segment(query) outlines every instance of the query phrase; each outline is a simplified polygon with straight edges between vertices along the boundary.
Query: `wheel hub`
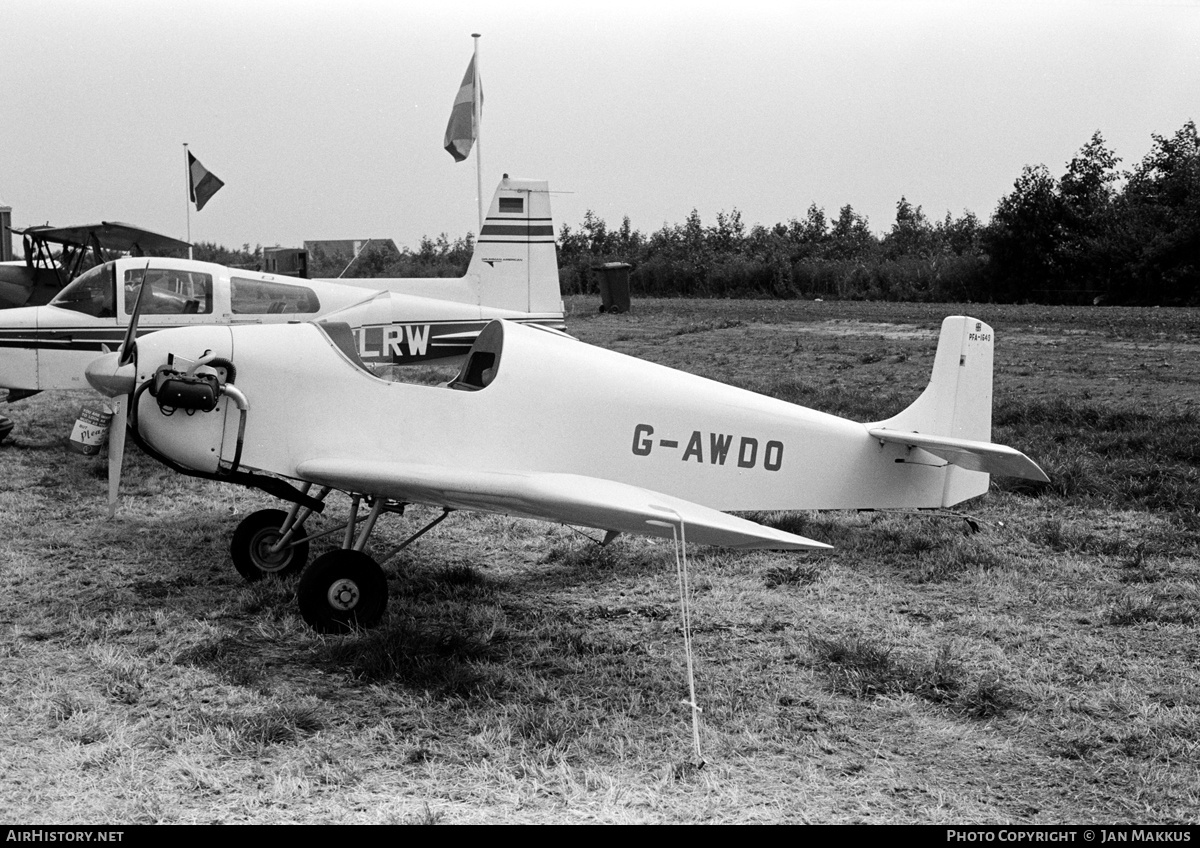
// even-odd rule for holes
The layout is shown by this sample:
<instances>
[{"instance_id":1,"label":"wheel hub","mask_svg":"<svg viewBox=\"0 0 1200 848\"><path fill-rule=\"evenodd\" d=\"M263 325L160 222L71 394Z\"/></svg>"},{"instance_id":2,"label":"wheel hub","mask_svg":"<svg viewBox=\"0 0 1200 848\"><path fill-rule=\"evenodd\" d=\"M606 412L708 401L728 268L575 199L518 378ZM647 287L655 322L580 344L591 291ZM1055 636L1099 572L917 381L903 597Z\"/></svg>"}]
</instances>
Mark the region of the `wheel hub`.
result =
<instances>
[{"instance_id":1,"label":"wheel hub","mask_svg":"<svg viewBox=\"0 0 1200 848\"><path fill-rule=\"evenodd\" d=\"M281 535L276 531L272 531L261 536L257 539L253 553L257 564L265 571L272 571L288 562L290 552L288 548L276 551L271 551L279 542Z\"/></svg>"},{"instance_id":2,"label":"wheel hub","mask_svg":"<svg viewBox=\"0 0 1200 848\"><path fill-rule=\"evenodd\" d=\"M360 594L359 588L354 581L343 578L332 583L327 592L327 598L331 607L343 611L347 611L353 609L359 600Z\"/></svg>"}]
</instances>

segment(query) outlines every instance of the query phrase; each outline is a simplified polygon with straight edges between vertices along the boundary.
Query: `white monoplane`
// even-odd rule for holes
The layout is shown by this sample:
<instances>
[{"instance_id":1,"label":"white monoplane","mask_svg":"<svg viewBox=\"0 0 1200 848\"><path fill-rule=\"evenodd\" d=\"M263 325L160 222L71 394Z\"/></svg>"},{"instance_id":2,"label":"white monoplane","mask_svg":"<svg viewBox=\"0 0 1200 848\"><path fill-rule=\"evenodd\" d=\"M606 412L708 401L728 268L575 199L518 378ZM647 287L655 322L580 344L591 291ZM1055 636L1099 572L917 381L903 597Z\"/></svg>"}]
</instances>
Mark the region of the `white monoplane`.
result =
<instances>
[{"instance_id":1,"label":"white monoplane","mask_svg":"<svg viewBox=\"0 0 1200 848\"><path fill-rule=\"evenodd\" d=\"M110 396L128 396L129 431L147 453L183 473L259 487L293 503L289 511L267 509L248 515L234 533L231 550L235 566L248 579L303 570L297 594L304 619L320 631L375 625L386 609L386 579L363 548L379 516L414 503L441 507L445 512L411 538L421 535L452 510L476 510L598 528L610 534L633 533L735 548L816 549L827 545L737 517L726 511L947 507L986 492L990 473L1047 480L1041 469L1020 451L991 443L993 333L989 326L971 317L950 317L943 323L929 387L909 408L885 422L857 423L592 346L552 330L496 320L478 336L456 379L440 387L382 380L360 361L348 327L336 321L283 326L186 328L157 333L89 365L88 381ZM341 546L306 565L310 537L304 523L333 490L348 493L353 504ZM110 446L110 475L119 476L120 443ZM212 369L215 359L233 367Z\"/></svg>"},{"instance_id":2,"label":"white monoplane","mask_svg":"<svg viewBox=\"0 0 1200 848\"><path fill-rule=\"evenodd\" d=\"M178 326L222 324L270 324L313 320L335 314L353 327L359 356L375 364L404 364L463 356L487 322L497 317L562 327L563 311L547 182L504 178L497 189L464 278L306 280L181 259L130 257L101 263L78 276L46 305L0 310L0 389L8 389L12 401L46 389L82 388L84 368L100 353L115 348L125 336L143 280L149 291L136 326L138 335Z\"/></svg>"}]
</instances>

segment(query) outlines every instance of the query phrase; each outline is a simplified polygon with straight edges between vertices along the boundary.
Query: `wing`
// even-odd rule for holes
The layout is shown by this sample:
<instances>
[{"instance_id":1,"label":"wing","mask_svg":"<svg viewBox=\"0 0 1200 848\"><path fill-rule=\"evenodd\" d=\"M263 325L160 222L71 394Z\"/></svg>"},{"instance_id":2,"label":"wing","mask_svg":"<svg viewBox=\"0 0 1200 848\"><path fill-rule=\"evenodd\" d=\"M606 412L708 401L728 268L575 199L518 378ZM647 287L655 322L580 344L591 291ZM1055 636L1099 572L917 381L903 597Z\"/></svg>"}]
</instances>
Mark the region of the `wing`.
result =
<instances>
[{"instance_id":1,"label":"wing","mask_svg":"<svg viewBox=\"0 0 1200 848\"><path fill-rule=\"evenodd\" d=\"M75 246L90 246L94 239L101 248L121 252L129 252L137 248L143 255L154 255L185 250L191 245L187 242L121 222L103 222L95 224L60 227L41 226L12 230L47 242Z\"/></svg>"},{"instance_id":2,"label":"wing","mask_svg":"<svg viewBox=\"0 0 1200 848\"><path fill-rule=\"evenodd\" d=\"M882 441L920 448L943 459L950 464L972 470L1003 476L1011 476L1045 482L1050 480L1039 466L1020 451L1010 447L984 442L881 428L868 428L869 435Z\"/></svg>"},{"instance_id":3,"label":"wing","mask_svg":"<svg viewBox=\"0 0 1200 848\"><path fill-rule=\"evenodd\" d=\"M307 481L344 490L364 492L405 502L503 514L642 535L672 538L674 528L682 521L688 542L741 549L823 549L831 546L761 525L693 502L609 480L569 474L534 472L456 471L430 465L315 459L300 463L296 474Z\"/></svg>"}]
</instances>

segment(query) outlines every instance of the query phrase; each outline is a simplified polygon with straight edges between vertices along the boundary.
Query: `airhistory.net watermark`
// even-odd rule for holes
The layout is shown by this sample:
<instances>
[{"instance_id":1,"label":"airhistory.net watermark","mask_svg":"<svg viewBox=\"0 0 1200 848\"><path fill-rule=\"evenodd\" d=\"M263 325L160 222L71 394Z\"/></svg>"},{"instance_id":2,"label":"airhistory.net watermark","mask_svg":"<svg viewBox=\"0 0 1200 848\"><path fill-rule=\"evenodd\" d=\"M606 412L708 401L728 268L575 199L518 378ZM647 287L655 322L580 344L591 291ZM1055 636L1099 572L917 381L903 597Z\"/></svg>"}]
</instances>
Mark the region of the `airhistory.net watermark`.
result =
<instances>
[{"instance_id":1,"label":"airhistory.net watermark","mask_svg":"<svg viewBox=\"0 0 1200 848\"><path fill-rule=\"evenodd\" d=\"M60 829L31 827L29 828L10 828L6 830L5 842L121 842L125 832L119 830L109 831L86 830L80 829Z\"/></svg>"}]
</instances>

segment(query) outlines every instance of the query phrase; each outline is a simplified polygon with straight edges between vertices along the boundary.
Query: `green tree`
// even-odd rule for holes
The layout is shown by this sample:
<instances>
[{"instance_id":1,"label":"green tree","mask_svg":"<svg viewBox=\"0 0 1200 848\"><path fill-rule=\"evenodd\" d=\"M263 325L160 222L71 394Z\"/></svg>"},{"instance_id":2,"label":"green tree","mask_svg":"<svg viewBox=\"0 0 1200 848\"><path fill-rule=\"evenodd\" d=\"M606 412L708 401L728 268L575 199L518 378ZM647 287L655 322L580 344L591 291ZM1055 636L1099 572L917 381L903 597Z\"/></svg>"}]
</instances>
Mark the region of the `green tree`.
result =
<instances>
[{"instance_id":1,"label":"green tree","mask_svg":"<svg viewBox=\"0 0 1200 848\"><path fill-rule=\"evenodd\" d=\"M885 257L892 259L903 257L927 259L934 253L934 233L920 206L913 207L903 195L897 205L896 219L891 230L883 239L881 243Z\"/></svg>"},{"instance_id":2,"label":"green tree","mask_svg":"<svg viewBox=\"0 0 1200 848\"><path fill-rule=\"evenodd\" d=\"M193 245L192 258L198 261L204 261L239 268L254 269L261 266L262 254L262 246L257 244L252 250L249 244L243 244L240 249L230 249L212 242L198 242Z\"/></svg>"},{"instance_id":3,"label":"green tree","mask_svg":"<svg viewBox=\"0 0 1200 848\"><path fill-rule=\"evenodd\" d=\"M1020 177L1015 181L1013 191L1001 199L988 228L985 240L986 248L992 260L993 296L999 300L1054 299L1063 282L1059 252L1064 224L1064 209L1057 182L1044 165L1025 167Z\"/></svg>"},{"instance_id":4,"label":"green tree","mask_svg":"<svg viewBox=\"0 0 1200 848\"><path fill-rule=\"evenodd\" d=\"M711 252L718 255L723 254L727 255L737 253L741 251L745 237L745 230L740 211L735 208L730 214L723 211L717 213L717 224L706 231L706 242Z\"/></svg>"},{"instance_id":5,"label":"green tree","mask_svg":"<svg viewBox=\"0 0 1200 848\"><path fill-rule=\"evenodd\" d=\"M818 207L815 203L809 206L803 219L798 221L794 218L788 224L788 234L793 243L801 248L806 255L813 256L822 256L829 238L830 225L823 208Z\"/></svg>"},{"instance_id":6,"label":"green tree","mask_svg":"<svg viewBox=\"0 0 1200 848\"><path fill-rule=\"evenodd\" d=\"M1111 293L1114 299L1129 302L1176 304L1200 304L1200 138L1194 121L1189 120L1170 138L1153 134L1153 148L1133 170L1118 205L1122 226L1115 252L1123 261L1124 277L1113 282Z\"/></svg>"},{"instance_id":7,"label":"green tree","mask_svg":"<svg viewBox=\"0 0 1200 848\"><path fill-rule=\"evenodd\" d=\"M1117 167L1120 160L1105 144L1100 132L1096 131L1090 140L1071 161L1059 184L1064 219L1058 251L1063 287L1078 293L1072 300L1086 303L1096 298L1098 293L1110 287L1109 277L1115 267L1112 256L1114 229L1119 224L1115 219L1114 199L1117 193L1115 186L1120 177Z\"/></svg>"},{"instance_id":8,"label":"green tree","mask_svg":"<svg viewBox=\"0 0 1200 848\"><path fill-rule=\"evenodd\" d=\"M833 223L829 233L826 253L829 258L847 260L867 260L878 246L878 240L870 231L867 219L853 210L852 205L848 204L841 208L838 218Z\"/></svg>"},{"instance_id":9,"label":"green tree","mask_svg":"<svg viewBox=\"0 0 1200 848\"><path fill-rule=\"evenodd\" d=\"M934 240L939 253L945 255L968 256L981 256L983 252L982 241L983 227L975 214L967 210L962 217L954 220L948 210L944 219L934 227Z\"/></svg>"}]
</instances>

